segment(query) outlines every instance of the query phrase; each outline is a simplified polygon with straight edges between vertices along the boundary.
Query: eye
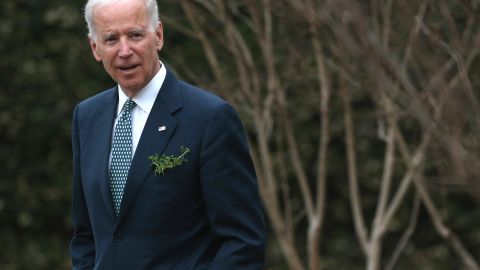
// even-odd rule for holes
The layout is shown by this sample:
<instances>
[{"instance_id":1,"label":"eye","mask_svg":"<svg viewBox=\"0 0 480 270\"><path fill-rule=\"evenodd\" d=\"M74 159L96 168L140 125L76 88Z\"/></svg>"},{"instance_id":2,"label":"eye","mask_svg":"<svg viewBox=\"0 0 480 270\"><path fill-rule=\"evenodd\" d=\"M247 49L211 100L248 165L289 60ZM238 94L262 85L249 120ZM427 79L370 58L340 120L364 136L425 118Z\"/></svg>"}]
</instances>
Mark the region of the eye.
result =
<instances>
[{"instance_id":1,"label":"eye","mask_svg":"<svg viewBox=\"0 0 480 270\"><path fill-rule=\"evenodd\" d=\"M103 39L105 44L114 44L116 42L117 38L114 36L108 36Z\"/></svg>"},{"instance_id":2,"label":"eye","mask_svg":"<svg viewBox=\"0 0 480 270\"><path fill-rule=\"evenodd\" d=\"M133 32L130 34L130 38L134 40L139 40L143 38L143 33L141 32Z\"/></svg>"}]
</instances>

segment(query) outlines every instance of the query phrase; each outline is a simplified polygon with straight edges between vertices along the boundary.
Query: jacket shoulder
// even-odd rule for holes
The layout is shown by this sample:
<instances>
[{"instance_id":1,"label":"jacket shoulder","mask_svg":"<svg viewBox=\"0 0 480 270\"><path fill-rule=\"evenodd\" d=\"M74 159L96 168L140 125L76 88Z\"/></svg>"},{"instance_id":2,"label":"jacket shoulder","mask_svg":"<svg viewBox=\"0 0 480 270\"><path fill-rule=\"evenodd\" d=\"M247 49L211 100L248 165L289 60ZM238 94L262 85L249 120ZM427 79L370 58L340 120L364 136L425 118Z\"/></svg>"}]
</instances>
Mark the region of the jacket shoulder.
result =
<instances>
[{"instance_id":1,"label":"jacket shoulder","mask_svg":"<svg viewBox=\"0 0 480 270\"><path fill-rule=\"evenodd\" d=\"M183 104L187 107L191 107L196 108L200 110L211 110L223 105L228 104L228 102L221 97L212 92L192 85L182 81L181 80L179 84L181 91Z\"/></svg>"}]
</instances>

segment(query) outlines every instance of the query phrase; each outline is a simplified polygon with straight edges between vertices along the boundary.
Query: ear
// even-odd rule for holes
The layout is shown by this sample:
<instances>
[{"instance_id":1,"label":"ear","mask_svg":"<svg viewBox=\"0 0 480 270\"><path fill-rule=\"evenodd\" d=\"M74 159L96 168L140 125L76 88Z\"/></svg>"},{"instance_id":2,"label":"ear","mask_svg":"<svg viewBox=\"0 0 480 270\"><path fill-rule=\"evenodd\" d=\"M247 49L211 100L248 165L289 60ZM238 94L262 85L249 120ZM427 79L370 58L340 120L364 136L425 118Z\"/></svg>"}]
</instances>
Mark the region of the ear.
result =
<instances>
[{"instance_id":1,"label":"ear","mask_svg":"<svg viewBox=\"0 0 480 270\"><path fill-rule=\"evenodd\" d=\"M156 37L156 45L157 51L160 51L163 47L163 41L164 43L163 36L163 25L160 21L155 31Z\"/></svg>"},{"instance_id":2,"label":"ear","mask_svg":"<svg viewBox=\"0 0 480 270\"><path fill-rule=\"evenodd\" d=\"M93 55L97 61L101 61L102 60L101 53L100 54L99 49L95 40L90 36L89 35L89 40L90 46L92 50Z\"/></svg>"}]
</instances>

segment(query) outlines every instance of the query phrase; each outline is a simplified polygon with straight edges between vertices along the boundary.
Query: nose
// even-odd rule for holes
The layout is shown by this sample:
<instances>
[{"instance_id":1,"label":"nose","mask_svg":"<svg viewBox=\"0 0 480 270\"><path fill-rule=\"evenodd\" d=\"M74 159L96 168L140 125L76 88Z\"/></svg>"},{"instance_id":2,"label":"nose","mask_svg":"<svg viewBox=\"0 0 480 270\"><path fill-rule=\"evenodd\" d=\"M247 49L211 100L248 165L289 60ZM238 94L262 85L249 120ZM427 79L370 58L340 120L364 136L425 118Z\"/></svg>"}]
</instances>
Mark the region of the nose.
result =
<instances>
[{"instance_id":1,"label":"nose","mask_svg":"<svg viewBox=\"0 0 480 270\"><path fill-rule=\"evenodd\" d=\"M122 57L129 57L133 53L131 49L131 47L128 41L129 40L124 39L120 41L119 56Z\"/></svg>"}]
</instances>

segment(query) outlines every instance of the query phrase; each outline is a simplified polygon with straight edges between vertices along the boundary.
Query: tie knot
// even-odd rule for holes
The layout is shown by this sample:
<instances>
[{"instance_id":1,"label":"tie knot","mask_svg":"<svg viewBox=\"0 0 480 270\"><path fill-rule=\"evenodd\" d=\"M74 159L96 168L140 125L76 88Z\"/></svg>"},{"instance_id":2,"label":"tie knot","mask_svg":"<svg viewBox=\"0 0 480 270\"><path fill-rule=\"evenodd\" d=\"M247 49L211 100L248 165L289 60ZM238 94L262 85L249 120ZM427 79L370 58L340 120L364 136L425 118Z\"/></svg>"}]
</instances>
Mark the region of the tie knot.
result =
<instances>
[{"instance_id":1,"label":"tie knot","mask_svg":"<svg viewBox=\"0 0 480 270\"><path fill-rule=\"evenodd\" d=\"M131 112L131 110L135 107L136 103L132 100L134 99L129 98L124 104L123 106L123 110L126 112Z\"/></svg>"}]
</instances>

